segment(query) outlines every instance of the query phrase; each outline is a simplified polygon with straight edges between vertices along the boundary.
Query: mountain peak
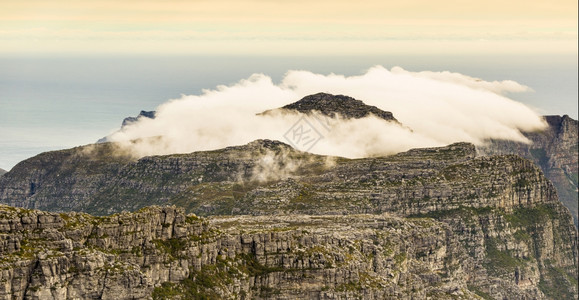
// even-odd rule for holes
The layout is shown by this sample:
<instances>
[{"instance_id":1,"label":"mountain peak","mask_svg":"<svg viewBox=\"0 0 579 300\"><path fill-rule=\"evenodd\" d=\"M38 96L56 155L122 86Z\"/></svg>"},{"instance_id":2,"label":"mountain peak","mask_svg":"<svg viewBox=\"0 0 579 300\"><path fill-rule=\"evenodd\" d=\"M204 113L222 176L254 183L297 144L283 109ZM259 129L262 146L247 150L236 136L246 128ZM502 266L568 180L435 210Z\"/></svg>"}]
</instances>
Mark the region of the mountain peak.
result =
<instances>
[{"instance_id":1,"label":"mountain peak","mask_svg":"<svg viewBox=\"0 0 579 300\"><path fill-rule=\"evenodd\" d=\"M136 117L128 117L124 119L122 123L122 127L127 126L134 123L143 118L154 119L156 116L156 111L147 111L141 110L138 116Z\"/></svg>"},{"instance_id":2,"label":"mountain peak","mask_svg":"<svg viewBox=\"0 0 579 300\"><path fill-rule=\"evenodd\" d=\"M268 149L272 150L289 149L294 150L291 146L287 144L280 141L275 140L263 139L259 139L248 143L248 144L241 146L242 148L249 149Z\"/></svg>"},{"instance_id":3,"label":"mountain peak","mask_svg":"<svg viewBox=\"0 0 579 300\"><path fill-rule=\"evenodd\" d=\"M374 106L367 105L363 101L344 95L336 95L325 93L319 93L307 96L294 103L281 107L282 110L292 110L307 114L315 111L332 118L338 115L347 119L358 119L373 115L384 120L398 123L391 112L384 111Z\"/></svg>"}]
</instances>

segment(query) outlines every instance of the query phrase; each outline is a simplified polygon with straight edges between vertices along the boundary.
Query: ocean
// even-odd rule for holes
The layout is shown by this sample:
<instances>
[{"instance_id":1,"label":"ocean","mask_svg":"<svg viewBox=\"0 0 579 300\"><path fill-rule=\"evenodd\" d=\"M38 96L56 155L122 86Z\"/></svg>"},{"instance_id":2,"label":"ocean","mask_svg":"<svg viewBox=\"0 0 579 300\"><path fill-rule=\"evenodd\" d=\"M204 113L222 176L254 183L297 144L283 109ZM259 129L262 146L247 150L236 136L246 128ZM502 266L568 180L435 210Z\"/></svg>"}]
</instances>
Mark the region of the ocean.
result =
<instances>
[{"instance_id":1,"label":"ocean","mask_svg":"<svg viewBox=\"0 0 579 300\"><path fill-rule=\"evenodd\" d=\"M20 161L45 151L61 149L92 143L119 128L124 117L137 115L140 110L151 110L170 99L178 98L184 94L201 94L203 89L212 89L219 85L231 85L256 73L264 73L278 83L288 70L306 70L323 74L359 75L374 65L381 65L389 69L395 65L411 71L446 71L457 72L489 81L500 80L513 80L531 87L535 92L509 95L513 99L520 101L536 109L540 114L567 114L576 119L578 112L578 68L576 55L563 56L365 56L291 57L269 56L264 57L176 56L169 57L155 56L110 56L56 57L20 56L0 57L0 168L9 170Z\"/></svg>"}]
</instances>

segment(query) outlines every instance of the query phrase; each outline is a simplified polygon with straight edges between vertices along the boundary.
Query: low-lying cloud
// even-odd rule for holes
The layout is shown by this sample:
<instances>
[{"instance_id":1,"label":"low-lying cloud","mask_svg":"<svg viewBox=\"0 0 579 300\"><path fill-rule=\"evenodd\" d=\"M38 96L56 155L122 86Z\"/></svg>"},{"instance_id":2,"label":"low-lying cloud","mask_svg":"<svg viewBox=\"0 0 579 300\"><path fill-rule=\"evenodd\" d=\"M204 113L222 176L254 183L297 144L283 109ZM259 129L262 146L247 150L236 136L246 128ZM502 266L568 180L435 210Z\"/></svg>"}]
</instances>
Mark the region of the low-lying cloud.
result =
<instances>
[{"instance_id":1,"label":"low-lying cloud","mask_svg":"<svg viewBox=\"0 0 579 300\"><path fill-rule=\"evenodd\" d=\"M109 140L124 143L138 156L189 152L222 148L228 146L245 144L257 139L271 139L293 144L287 134L303 115L295 113L256 115L264 111L277 108L296 101L307 95L322 92L347 95L390 112L405 126L401 126L373 117L358 119L333 119L323 126L316 122L313 115L308 123L321 137L311 148L303 149L313 153L354 158L392 154L413 148L439 146L461 141L483 144L486 139L505 139L523 142L529 142L520 132L540 130L546 127L541 117L528 107L507 97L509 93L531 91L528 87L510 80L489 82L457 73L443 72L410 72L396 66L390 70L377 65L360 76L323 75L305 71L289 71L281 82L276 84L266 75L256 74L231 86L220 86L212 90L204 90L201 95L192 95L169 101L158 107L155 119L143 118L110 136Z\"/></svg>"}]
</instances>

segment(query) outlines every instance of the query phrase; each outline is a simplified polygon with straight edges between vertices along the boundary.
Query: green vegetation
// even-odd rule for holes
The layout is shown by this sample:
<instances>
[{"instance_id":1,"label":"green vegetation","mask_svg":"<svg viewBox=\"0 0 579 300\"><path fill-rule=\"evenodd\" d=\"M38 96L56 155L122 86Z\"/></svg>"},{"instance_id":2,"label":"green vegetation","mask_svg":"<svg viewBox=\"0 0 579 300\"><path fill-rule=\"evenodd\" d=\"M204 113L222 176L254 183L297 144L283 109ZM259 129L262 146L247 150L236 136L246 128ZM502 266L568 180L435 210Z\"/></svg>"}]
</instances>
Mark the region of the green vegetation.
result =
<instances>
[{"instance_id":1,"label":"green vegetation","mask_svg":"<svg viewBox=\"0 0 579 300\"><path fill-rule=\"evenodd\" d=\"M513 234L514 238L518 241L523 241L527 242L531 240L531 236L530 235L527 231L523 230L518 230Z\"/></svg>"},{"instance_id":2,"label":"green vegetation","mask_svg":"<svg viewBox=\"0 0 579 300\"><path fill-rule=\"evenodd\" d=\"M260 293L259 293L261 297L268 298L272 297L270 296L281 295L281 290L267 286L261 286L259 289Z\"/></svg>"},{"instance_id":3,"label":"green vegetation","mask_svg":"<svg viewBox=\"0 0 579 300\"><path fill-rule=\"evenodd\" d=\"M153 240L153 242L158 249L168 254L173 258L177 259L178 258L182 258L183 256L182 252L186 249L187 245L187 241L184 239L173 238L166 240Z\"/></svg>"},{"instance_id":4,"label":"green vegetation","mask_svg":"<svg viewBox=\"0 0 579 300\"><path fill-rule=\"evenodd\" d=\"M240 271L247 274L251 276L259 276L267 274L273 272L288 271L281 267L270 267L260 264L255 255L249 254L241 254L237 256L242 260L244 264L238 267Z\"/></svg>"},{"instance_id":5,"label":"green vegetation","mask_svg":"<svg viewBox=\"0 0 579 300\"><path fill-rule=\"evenodd\" d=\"M551 265L550 261L546 261L546 270L543 270L548 274L547 278L542 276L538 286L541 291L548 297L552 299L573 299L573 295L572 291L577 291L578 286L577 279L570 275L566 272L560 268Z\"/></svg>"},{"instance_id":6,"label":"green vegetation","mask_svg":"<svg viewBox=\"0 0 579 300\"><path fill-rule=\"evenodd\" d=\"M485 264L485 268L492 274L499 276L505 273L513 272L516 267L524 265L523 260L512 256L510 250L500 250L498 247L499 243L503 243L499 239L490 237L485 239L486 260Z\"/></svg>"},{"instance_id":7,"label":"green vegetation","mask_svg":"<svg viewBox=\"0 0 579 300\"><path fill-rule=\"evenodd\" d=\"M280 267L268 267L259 263L254 255L250 254L240 254L234 260L228 259L217 258L216 263L212 265L205 265L200 270L190 269L190 276L177 284L169 283L164 283L153 290L153 299L169 299L179 297L186 299L222 299L215 291L216 288L226 286L233 283L233 278L238 278L246 274L250 276L260 276L265 275L271 272L283 271L284 269ZM266 286L256 287L259 291L261 296L269 296L278 294L281 292L274 288Z\"/></svg>"},{"instance_id":8,"label":"green vegetation","mask_svg":"<svg viewBox=\"0 0 579 300\"><path fill-rule=\"evenodd\" d=\"M362 287L360 282L354 282L350 281L350 282L337 285L335 289L338 292L358 292L362 290Z\"/></svg>"},{"instance_id":9,"label":"green vegetation","mask_svg":"<svg viewBox=\"0 0 579 300\"><path fill-rule=\"evenodd\" d=\"M513 187L519 188L523 188L527 187L531 185L531 182L527 180L528 179L522 177L522 178L517 179L517 180L513 185Z\"/></svg>"},{"instance_id":10,"label":"green vegetation","mask_svg":"<svg viewBox=\"0 0 579 300\"><path fill-rule=\"evenodd\" d=\"M431 211L427 213L423 213L413 214L409 215L409 218L426 218L441 219L458 217L465 218L468 220L475 216L486 215L492 212L495 209L491 207L484 207L478 208L463 206L459 206L458 208L446 210L441 210Z\"/></svg>"},{"instance_id":11,"label":"green vegetation","mask_svg":"<svg viewBox=\"0 0 579 300\"><path fill-rule=\"evenodd\" d=\"M195 215L191 214L186 216L186 222L190 224L195 224L203 221L203 219Z\"/></svg>"},{"instance_id":12,"label":"green vegetation","mask_svg":"<svg viewBox=\"0 0 579 300\"><path fill-rule=\"evenodd\" d=\"M570 173L572 174L568 174L569 179L570 179L575 186L579 186L579 181L578 177L579 177L578 175L579 173Z\"/></svg>"},{"instance_id":13,"label":"green vegetation","mask_svg":"<svg viewBox=\"0 0 579 300\"><path fill-rule=\"evenodd\" d=\"M292 198L292 202L297 203L310 203L315 200L314 199L314 194L311 189L311 185L305 184L304 185L299 192L297 196L293 199Z\"/></svg>"},{"instance_id":14,"label":"green vegetation","mask_svg":"<svg viewBox=\"0 0 579 300\"><path fill-rule=\"evenodd\" d=\"M394 256L394 260L396 263L396 265L401 266L404 261L405 261L407 257L405 252L400 252Z\"/></svg>"},{"instance_id":15,"label":"green vegetation","mask_svg":"<svg viewBox=\"0 0 579 300\"><path fill-rule=\"evenodd\" d=\"M168 282L163 282L160 287L157 287L153 290L152 297L154 300L158 300L171 299L176 297L182 295L182 293L179 289L176 284Z\"/></svg>"},{"instance_id":16,"label":"green vegetation","mask_svg":"<svg viewBox=\"0 0 579 300\"><path fill-rule=\"evenodd\" d=\"M541 148L534 148L530 149L530 152L535 161L539 164L538 165L544 168L548 165L548 161L549 159L545 150Z\"/></svg>"},{"instance_id":17,"label":"green vegetation","mask_svg":"<svg viewBox=\"0 0 579 300\"><path fill-rule=\"evenodd\" d=\"M464 164L456 164L445 167L441 172L445 179L449 181L453 181L461 177L461 173L465 173L468 168L468 166Z\"/></svg>"},{"instance_id":18,"label":"green vegetation","mask_svg":"<svg viewBox=\"0 0 579 300\"><path fill-rule=\"evenodd\" d=\"M467 285L467 288L471 291L475 293L477 295L486 300L494 300L494 298L490 295L487 293L483 291L478 287L473 285Z\"/></svg>"},{"instance_id":19,"label":"green vegetation","mask_svg":"<svg viewBox=\"0 0 579 300\"><path fill-rule=\"evenodd\" d=\"M545 219L551 219L557 217L557 212L550 206L546 204L540 204L533 208L519 207L514 210L512 214L507 214L503 213L503 217L512 225L518 227L528 227L538 223Z\"/></svg>"}]
</instances>

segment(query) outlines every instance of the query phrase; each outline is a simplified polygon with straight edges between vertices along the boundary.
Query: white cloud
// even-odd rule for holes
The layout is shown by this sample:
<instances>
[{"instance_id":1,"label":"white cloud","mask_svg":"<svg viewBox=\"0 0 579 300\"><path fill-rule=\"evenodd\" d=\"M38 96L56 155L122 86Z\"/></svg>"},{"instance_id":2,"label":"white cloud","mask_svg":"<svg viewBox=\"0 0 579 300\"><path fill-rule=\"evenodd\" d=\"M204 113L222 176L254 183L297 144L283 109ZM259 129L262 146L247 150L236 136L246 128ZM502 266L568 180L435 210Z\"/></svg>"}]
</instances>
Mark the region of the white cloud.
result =
<instances>
[{"instance_id":1,"label":"white cloud","mask_svg":"<svg viewBox=\"0 0 579 300\"><path fill-rule=\"evenodd\" d=\"M439 146L461 141L479 144L490 138L528 142L519 131L541 130L545 126L541 118L534 111L522 104L505 97L505 93L529 91L529 88L512 81L489 82L456 73L444 72L408 72L396 66L390 71L378 65L360 76L324 75L303 71L289 71L280 84L276 84L266 75L256 74L231 86L220 86L213 90L205 90L202 95L186 96L166 103L158 107L156 120L144 119L110 136L113 141L128 141L147 137L162 136L154 142L144 139L137 143L132 143L132 148L139 156L157 154L182 153L220 148L247 143L254 140L266 138L288 142L283 136L301 116L292 113L264 116L255 115L261 112L294 102L307 95L322 92L348 95L392 113L406 128L373 117L357 120L331 120L329 130L312 121L323 137L310 151L314 153L349 157L360 157L391 154L417 147Z\"/></svg>"}]
</instances>

